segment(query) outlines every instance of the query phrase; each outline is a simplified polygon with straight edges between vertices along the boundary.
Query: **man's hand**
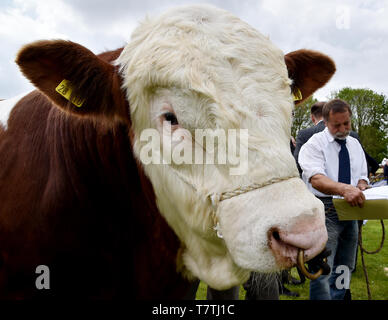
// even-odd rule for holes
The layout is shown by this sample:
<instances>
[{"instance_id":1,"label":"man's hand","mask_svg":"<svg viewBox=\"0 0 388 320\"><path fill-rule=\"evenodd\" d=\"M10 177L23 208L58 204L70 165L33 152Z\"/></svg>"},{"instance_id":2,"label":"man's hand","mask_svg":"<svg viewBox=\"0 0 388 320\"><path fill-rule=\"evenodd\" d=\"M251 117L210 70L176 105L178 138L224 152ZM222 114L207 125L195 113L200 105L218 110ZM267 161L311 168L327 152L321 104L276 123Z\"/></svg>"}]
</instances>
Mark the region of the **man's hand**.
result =
<instances>
[{"instance_id":1,"label":"man's hand","mask_svg":"<svg viewBox=\"0 0 388 320\"><path fill-rule=\"evenodd\" d=\"M357 185L357 189L358 188L362 191L366 190L366 189L370 188L370 187L365 180L359 180Z\"/></svg>"},{"instance_id":2,"label":"man's hand","mask_svg":"<svg viewBox=\"0 0 388 320\"><path fill-rule=\"evenodd\" d=\"M362 191L357 187L347 184L336 182L321 174L313 175L310 180L313 187L318 190L326 194L339 195L343 196L345 200L352 206L358 206L362 208L365 200L365 197ZM362 186L364 180L360 180Z\"/></svg>"},{"instance_id":3,"label":"man's hand","mask_svg":"<svg viewBox=\"0 0 388 320\"><path fill-rule=\"evenodd\" d=\"M358 187L354 187L350 185L344 185L342 195L347 202L352 206L358 206L362 209L365 199L365 197L363 193Z\"/></svg>"}]
</instances>

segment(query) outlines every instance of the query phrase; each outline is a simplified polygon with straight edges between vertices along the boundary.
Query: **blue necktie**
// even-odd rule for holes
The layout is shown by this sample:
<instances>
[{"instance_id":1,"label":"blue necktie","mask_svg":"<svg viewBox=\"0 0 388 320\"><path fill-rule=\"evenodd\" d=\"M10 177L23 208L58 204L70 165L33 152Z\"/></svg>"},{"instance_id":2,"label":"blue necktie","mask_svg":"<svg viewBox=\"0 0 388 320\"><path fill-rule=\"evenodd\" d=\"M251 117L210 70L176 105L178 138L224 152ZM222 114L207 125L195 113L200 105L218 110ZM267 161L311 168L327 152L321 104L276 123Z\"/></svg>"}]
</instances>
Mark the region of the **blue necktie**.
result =
<instances>
[{"instance_id":1,"label":"blue necktie","mask_svg":"<svg viewBox=\"0 0 388 320\"><path fill-rule=\"evenodd\" d=\"M339 154L339 165L338 178L338 182L349 184L351 183L350 162L350 160L348 150L346 146L346 140L335 139L336 142L340 144L341 148Z\"/></svg>"}]
</instances>

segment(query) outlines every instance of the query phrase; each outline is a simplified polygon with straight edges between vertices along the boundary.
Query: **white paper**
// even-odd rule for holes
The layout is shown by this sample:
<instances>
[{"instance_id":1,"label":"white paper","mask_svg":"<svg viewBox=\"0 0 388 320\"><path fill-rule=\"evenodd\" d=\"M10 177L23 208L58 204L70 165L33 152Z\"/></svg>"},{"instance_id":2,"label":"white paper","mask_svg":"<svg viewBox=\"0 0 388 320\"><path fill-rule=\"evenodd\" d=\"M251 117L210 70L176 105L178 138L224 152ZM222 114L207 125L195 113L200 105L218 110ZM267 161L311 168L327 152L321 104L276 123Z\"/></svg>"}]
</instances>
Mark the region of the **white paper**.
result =
<instances>
[{"instance_id":1,"label":"white paper","mask_svg":"<svg viewBox=\"0 0 388 320\"><path fill-rule=\"evenodd\" d=\"M381 187L376 187L368 189L364 191L363 191L366 200L386 199L388 199L388 186L379 186ZM333 196L333 198L340 199L344 199L343 197L339 196Z\"/></svg>"}]
</instances>

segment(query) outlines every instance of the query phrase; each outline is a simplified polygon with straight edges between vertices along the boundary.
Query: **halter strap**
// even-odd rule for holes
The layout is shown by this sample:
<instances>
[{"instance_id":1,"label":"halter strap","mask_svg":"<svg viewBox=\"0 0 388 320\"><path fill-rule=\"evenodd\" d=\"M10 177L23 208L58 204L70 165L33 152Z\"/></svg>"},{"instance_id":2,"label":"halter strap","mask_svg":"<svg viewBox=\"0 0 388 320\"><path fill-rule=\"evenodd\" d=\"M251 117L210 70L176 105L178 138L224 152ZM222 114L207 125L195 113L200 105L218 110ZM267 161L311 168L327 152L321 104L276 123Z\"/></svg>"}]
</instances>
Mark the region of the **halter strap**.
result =
<instances>
[{"instance_id":1,"label":"halter strap","mask_svg":"<svg viewBox=\"0 0 388 320\"><path fill-rule=\"evenodd\" d=\"M232 198L251 191L262 188L269 185L294 178L298 177L300 176L295 174L286 177L278 178L274 178L269 180L262 183L254 183L248 186L243 186L236 189L232 191L227 191L220 194L213 193L208 196L212 204L213 209L212 216L214 225L213 229L217 232L217 236L221 238L223 237L220 230L220 226L217 215L218 207L220 202L224 200L230 199Z\"/></svg>"},{"instance_id":2,"label":"halter strap","mask_svg":"<svg viewBox=\"0 0 388 320\"><path fill-rule=\"evenodd\" d=\"M246 186L242 186L237 188L233 190L220 193L211 193L207 196L210 200L213 209L212 212L212 217L214 225L213 229L215 230L219 238L223 238L220 228L220 226L217 215L218 208L221 201L229 199L254 190L259 189L272 184L298 177L299 179L299 175L294 174L292 175L280 178L273 178L269 180L262 183L254 183L250 185ZM179 172L173 168L172 168L176 175L183 181L188 185L192 187L197 193L199 189L184 176Z\"/></svg>"}]
</instances>

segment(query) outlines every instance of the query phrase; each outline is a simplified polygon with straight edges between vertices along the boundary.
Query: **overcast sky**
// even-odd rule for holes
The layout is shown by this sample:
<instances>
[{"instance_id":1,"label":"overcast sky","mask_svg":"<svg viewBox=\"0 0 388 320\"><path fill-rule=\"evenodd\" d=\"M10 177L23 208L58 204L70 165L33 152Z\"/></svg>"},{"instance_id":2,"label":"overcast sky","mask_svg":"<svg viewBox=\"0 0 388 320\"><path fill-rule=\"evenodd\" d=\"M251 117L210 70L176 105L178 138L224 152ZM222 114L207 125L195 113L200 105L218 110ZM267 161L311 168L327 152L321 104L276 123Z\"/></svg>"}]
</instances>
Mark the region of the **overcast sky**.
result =
<instances>
[{"instance_id":1,"label":"overcast sky","mask_svg":"<svg viewBox=\"0 0 388 320\"><path fill-rule=\"evenodd\" d=\"M209 3L230 11L253 26L266 35L285 53L302 48L318 50L331 56L337 65L337 72L325 87L316 92L315 97L321 100L326 99L331 91L348 86L355 88L369 88L388 97L388 0L363 1L359 0L343 1L323 0L211 0L205 1L171 0L0 0L0 99L9 98L33 88L21 74L14 62L16 54L22 45L40 39L67 39L82 44L96 53L121 47L129 40L132 31L138 23L147 14L151 16L160 13L170 7L187 3Z\"/></svg>"}]
</instances>

